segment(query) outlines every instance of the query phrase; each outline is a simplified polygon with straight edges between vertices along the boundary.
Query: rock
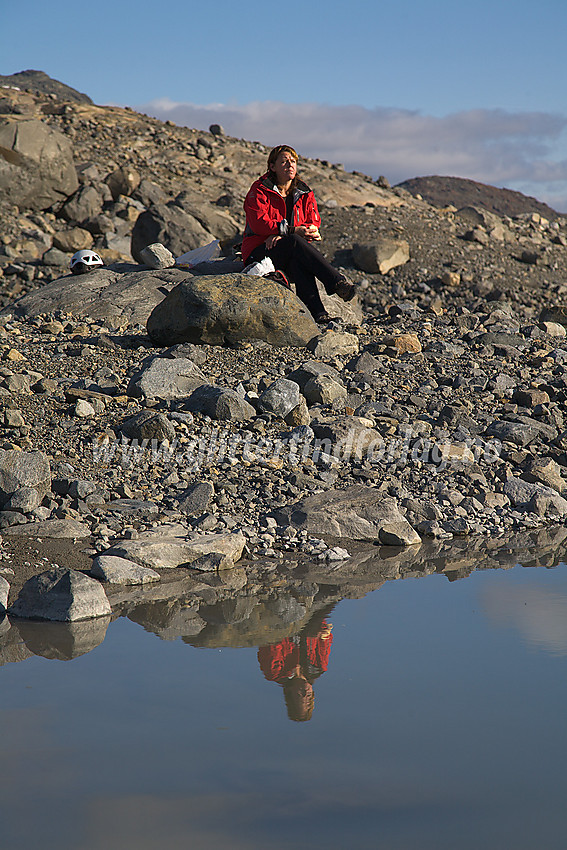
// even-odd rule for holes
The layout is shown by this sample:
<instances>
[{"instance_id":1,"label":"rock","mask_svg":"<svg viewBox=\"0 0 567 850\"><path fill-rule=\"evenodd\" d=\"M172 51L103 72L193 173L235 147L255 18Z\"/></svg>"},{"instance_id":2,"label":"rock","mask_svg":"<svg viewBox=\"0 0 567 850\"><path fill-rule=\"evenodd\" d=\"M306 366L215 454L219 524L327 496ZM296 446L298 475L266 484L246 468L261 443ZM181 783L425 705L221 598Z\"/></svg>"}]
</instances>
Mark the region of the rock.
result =
<instances>
[{"instance_id":1,"label":"rock","mask_svg":"<svg viewBox=\"0 0 567 850\"><path fill-rule=\"evenodd\" d=\"M540 314L540 322L550 322L557 323L563 326L567 326L567 307L558 305L544 307Z\"/></svg>"},{"instance_id":2,"label":"rock","mask_svg":"<svg viewBox=\"0 0 567 850\"><path fill-rule=\"evenodd\" d=\"M256 416L256 409L233 390L217 387L213 385L206 384L193 391L183 404L184 409L194 412L200 412L204 413L214 420L227 421L248 421Z\"/></svg>"},{"instance_id":3,"label":"rock","mask_svg":"<svg viewBox=\"0 0 567 850\"><path fill-rule=\"evenodd\" d=\"M293 381L298 384L302 392L310 379L319 375L326 375L339 382L341 378L340 373L333 367L323 362L312 360L308 360L299 367L287 375L288 379Z\"/></svg>"},{"instance_id":4,"label":"rock","mask_svg":"<svg viewBox=\"0 0 567 850\"><path fill-rule=\"evenodd\" d=\"M385 337L383 341L386 345L394 349L398 355L407 354L412 354L421 353L422 349L420 341L415 333L404 333L391 336Z\"/></svg>"},{"instance_id":5,"label":"rock","mask_svg":"<svg viewBox=\"0 0 567 850\"><path fill-rule=\"evenodd\" d=\"M541 404L547 404L550 402L550 398L547 392L535 389L516 389L513 394L512 401L522 407L531 408Z\"/></svg>"},{"instance_id":6,"label":"rock","mask_svg":"<svg viewBox=\"0 0 567 850\"><path fill-rule=\"evenodd\" d=\"M309 425L311 419L305 398L301 397L299 404L290 411L284 418L284 420L289 427L305 426Z\"/></svg>"},{"instance_id":7,"label":"rock","mask_svg":"<svg viewBox=\"0 0 567 850\"><path fill-rule=\"evenodd\" d=\"M247 275L229 274L220 276L204 276L189 278L172 290L169 294L152 312L147 322L148 334L156 344L166 346L184 342L205 343L216 345L233 344L243 340L263 339L275 346L303 346L317 334L317 327L305 306L295 295L276 282Z\"/></svg>"},{"instance_id":8,"label":"rock","mask_svg":"<svg viewBox=\"0 0 567 850\"><path fill-rule=\"evenodd\" d=\"M323 493L305 497L296 503L273 513L279 524L292 525L311 534L324 534L351 539L366 540L380 539L381 528L395 528L399 540L403 536L413 543L421 543L420 538L400 512L395 499L385 496L374 488L359 485L355 485L342 490L328 490Z\"/></svg>"},{"instance_id":9,"label":"rock","mask_svg":"<svg viewBox=\"0 0 567 850\"><path fill-rule=\"evenodd\" d=\"M560 493L564 490L567 484L561 473L561 468L559 464L551 458L547 457L532 457L527 469L522 474L522 478L527 481L533 483L541 483L551 488Z\"/></svg>"},{"instance_id":10,"label":"rock","mask_svg":"<svg viewBox=\"0 0 567 850\"><path fill-rule=\"evenodd\" d=\"M190 516L199 516L206 512L214 495L214 487L212 483L207 480L202 482L197 482L189 486L179 497L179 510Z\"/></svg>"},{"instance_id":11,"label":"rock","mask_svg":"<svg viewBox=\"0 0 567 850\"><path fill-rule=\"evenodd\" d=\"M315 404L330 405L339 400L346 400L347 396L347 392L344 386L327 375L320 375L310 379L306 384L303 391L308 404L311 405Z\"/></svg>"},{"instance_id":12,"label":"rock","mask_svg":"<svg viewBox=\"0 0 567 850\"><path fill-rule=\"evenodd\" d=\"M34 538L82 538L90 536L90 529L82 523L72 519L46 519L48 520L26 523L21 525L13 526L5 530L4 534L10 536L28 536Z\"/></svg>"},{"instance_id":13,"label":"rock","mask_svg":"<svg viewBox=\"0 0 567 850\"><path fill-rule=\"evenodd\" d=\"M96 413L94 406L85 399L79 399L76 403L74 411L74 415L79 418L85 419L89 419L94 417Z\"/></svg>"},{"instance_id":14,"label":"rock","mask_svg":"<svg viewBox=\"0 0 567 850\"><path fill-rule=\"evenodd\" d=\"M163 414L153 410L143 410L121 423L120 429L127 437L141 441L146 440L150 441L154 440L161 442L166 439L172 441L175 437L175 430L172 424Z\"/></svg>"},{"instance_id":15,"label":"rock","mask_svg":"<svg viewBox=\"0 0 567 850\"><path fill-rule=\"evenodd\" d=\"M49 491L51 483L51 476L49 463L45 455L38 451L28 452L0 449L0 504L5 503L12 494L24 487L34 488L42 498Z\"/></svg>"},{"instance_id":16,"label":"rock","mask_svg":"<svg viewBox=\"0 0 567 850\"><path fill-rule=\"evenodd\" d=\"M190 360L183 358L172 359L155 356L145 360L141 368L131 378L127 388L127 394L137 398L169 400L187 397L198 387L206 383L206 378L199 368Z\"/></svg>"},{"instance_id":17,"label":"rock","mask_svg":"<svg viewBox=\"0 0 567 850\"><path fill-rule=\"evenodd\" d=\"M225 132L224 128L219 124L211 124L209 128L209 132L215 136L222 136L226 135Z\"/></svg>"},{"instance_id":18,"label":"rock","mask_svg":"<svg viewBox=\"0 0 567 850\"><path fill-rule=\"evenodd\" d=\"M111 608L103 588L96 580L74 570L57 567L30 578L23 586L18 597L9 610L11 616L32 619L39 619L63 622L69 622L103 616L111 614Z\"/></svg>"},{"instance_id":19,"label":"rock","mask_svg":"<svg viewBox=\"0 0 567 850\"><path fill-rule=\"evenodd\" d=\"M29 513L39 506L42 498L41 494L33 487L23 486L13 493L5 506L7 510L20 511L23 513Z\"/></svg>"},{"instance_id":20,"label":"rock","mask_svg":"<svg viewBox=\"0 0 567 850\"><path fill-rule=\"evenodd\" d=\"M141 180L139 173L133 168L128 166L123 166L110 173L105 181L111 191L113 199L116 200L120 195L129 196L137 189L140 184Z\"/></svg>"},{"instance_id":21,"label":"rock","mask_svg":"<svg viewBox=\"0 0 567 850\"><path fill-rule=\"evenodd\" d=\"M90 219L94 219L102 212L103 199L93 186L88 185L80 188L63 206L61 210L61 216L67 221L80 224Z\"/></svg>"},{"instance_id":22,"label":"rock","mask_svg":"<svg viewBox=\"0 0 567 850\"><path fill-rule=\"evenodd\" d=\"M10 587L9 583L4 577L0 576L0 615L4 615L7 609L7 605Z\"/></svg>"},{"instance_id":23,"label":"rock","mask_svg":"<svg viewBox=\"0 0 567 850\"><path fill-rule=\"evenodd\" d=\"M313 338L309 341L307 346L314 354L317 358L326 359L330 359L334 357L348 357L358 353L359 347L359 338L354 334L337 332L329 330L322 334Z\"/></svg>"},{"instance_id":24,"label":"rock","mask_svg":"<svg viewBox=\"0 0 567 850\"><path fill-rule=\"evenodd\" d=\"M66 230L61 230L56 232L53 237L53 243L54 247L66 253L71 254L83 249L88 249L92 247L93 243L93 237L89 231L80 227L73 227Z\"/></svg>"},{"instance_id":25,"label":"rock","mask_svg":"<svg viewBox=\"0 0 567 850\"><path fill-rule=\"evenodd\" d=\"M227 212L219 209L216 205L204 202L202 195L194 196L189 191L185 190L176 197L174 203L199 222L206 231L223 242L229 242L241 232L240 224Z\"/></svg>"},{"instance_id":26,"label":"rock","mask_svg":"<svg viewBox=\"0 0 567 850\"><path fill-rule=\"evenodd\" d=\"M485 430L485 436L496 438L502 442L510 442L522 447L527 445L538 436L538 429L533 425L503 420L496 420Z\"/></svg>"},{"instance_id":27,"label":"rock","mask_svg":"<svg viewBox=\"0 0 567 850\"><path fill-rule=\"evenodd\" d=\"M379 529L378 538L383 545L392 546L406 546L421 543L421 539L415 530L414 530L405 519L401 522L390 522L385 524Z\"/></svg>"},{"instance_id":28,"label":"rock","mask_svg":"<svg viewBox=\"0 0 567 850\"><path fill-rule=\"evenodd\" d=\"M567 329L562 325L556 322L547 321L543 321L539 323L539 328L545 332L548 336L559 337L565 337L567 334Z\"/></svg>"},{"instance_id":29,"label":"rock","mask_svg":"<svg viewBox=\"0 0 567 850\"><path fill-rule=\"evenodd\" d=\"M371 274L379 273L384 275L391 269L404 264L409 261L409 246L406 240L386 237L380 237L372 243L364 244L354 244L353 249L353 259L358 268Z\"/></svg>"},{"instance_id":30,"label":"rock","mask_svg":"<svg viewBox=\"0 0 567 850\"><path fill-rule=\"evenodd\" d=\"M361 458L374 451L382 449L384 442L379 432L370 426L368 420L350 415L336 416L330 420L322 422L312 422L312 428L317 438L326 442L325 453L345 459Z\"/></svg>"},{"instance_id":31,"label":"rock","mask_svg":"<svg viewBox=\"0 0 567 850\"><path fill-rule=\"evenodd\" d=\"M293 381L286 378L277 378L260 396L258 400L258 409L261 411L271 413L284 418L295 408L300 404L301 397L298 384Z\"/></svg>"},{"instance_id":32,"label":"rock","mask_svg":"<svg viewBox=\"0 0 567 850\"><path fill-rule=\"evenodd\" d=\"M174 204L156 204L146 211L140 214L133 228L131 238L131 253L136 262L143 263L141 251L149 245L160 243L167 247L175 257L180 256L188 251L207 244L216 237L205 229L197 219Z\"/></svg>"},{"instance_id":33,"label":"rock","mask_svg":"<svg viewBox=\"0 0 567 850\"><path fill-rule=\"evenodd\" d=\"M567 516L567 500L558 495L556 491L539 483L532 483L513 477L507 480L503 489L504 494L509 498L513 505L527 511L532 511L532 507L540 505L535 512L544 517L550 509L558 516L562 518Z\"/></svg>"},{"instance_id":34,"label":"rock","mask_svg":"<svg viewBox=\"0 0 567 850\"><path fill-rule=\"evenodd\" d=\"M153 570L142 566L132 561L118 557L105 555L99 555L94 558L91 570L92 576L105 582L112 584L135 585L144 584L159 581L161 578L160 574Z\"/></svg>"},{"instance_id":35,"label":"rock","mask_svg":"<svg viewBox=\"0 0 567 850\"><path fill-rule=\"evenodd\" d=\"M168 285L178 283L186 277L186 272L176 269L153 271L136 271L122 274L107 267L89 273L87 278L83 275L67 275L33 291L19 300L17 306L18 315L34 317L38 315L60 311L82 318L124 320L133 324L137 323L144 324L154 307L163 300ZM65 265L69 264L70 257L65 256Z\"/></svg>"},{"instance_id":36,"label":"rock","mask_svg":"<svg viewBox=\"0 0 567 850\"><path fill-rule=\"evenodd\" d=\"M219 553L230 557L235 564L240 559L246 540L241 532L221 534L205 534L196 536L190 539L182 527L167 528L159 527L147 533L141 533L137 539L119 541L103 554L130 559L150 568L174 568L180 566L188 566L203 554Z\"/></svg>"},{"instance_id":37,"label":"rock","mask_svg":"<svg viewBox=\"0 0 567 850\"><path fill-rule=\"evenodd\" d=\"M166 247L159 243L155 243L143 248L140 252L140 258L146 265L153 269L160 269L173 267L175 264L175 257Z\"/></svg>"},{"instance_id":38,"label":"rock","mask_svg":"<svg viewBox=\"0 0 567 850\"><path fill-rule=\"evenodd\" d=\"M202 572L210 572L220 570L232 570L234 567L234 562L231 556L223 553L212 552L200 556L190 563L190 568Z\"/></svg>"},{"instance_id":39,"label":"rock","mask_svg":"<svg viewBox=\"0 0 567 850\"><path fill-rule=\"evenodd\" d=\"M63 201L78 189L78 183L71 146L65 136L38 120L27 120L13 121L9 119L0 121L0 197L24 209L43 210Z\"/></svg>"}]
</instances>

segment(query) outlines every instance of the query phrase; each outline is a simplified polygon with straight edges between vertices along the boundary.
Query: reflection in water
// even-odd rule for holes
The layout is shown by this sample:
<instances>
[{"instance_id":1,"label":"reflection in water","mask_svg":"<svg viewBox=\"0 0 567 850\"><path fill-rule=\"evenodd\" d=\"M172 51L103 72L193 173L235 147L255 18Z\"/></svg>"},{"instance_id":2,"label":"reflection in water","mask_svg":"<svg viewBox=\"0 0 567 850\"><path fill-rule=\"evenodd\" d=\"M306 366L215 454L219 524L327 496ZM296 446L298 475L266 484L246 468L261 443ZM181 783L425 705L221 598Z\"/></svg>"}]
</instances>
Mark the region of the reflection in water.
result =
<instances>
[{"instance_id":1,"label":"reflection in water","mask_svg":"<svg viewBox=\"0 0 567 850\"><path fill-rule=\"evenodd\" d=\"M98 646L104 641L111 617L105 616L74 622L52 622L25 620L15 620L14 625L28 650L35 655L57 660L71 660L87 653Z\"/></svg>"},{"instance_id":2,"label":"reflection in water","mask_svg":"<svg viewBox=\"0 0 567 850\"><path fill-rule=\"evenodd\" d=\"M567 557L567 528L557 527L526 532L507 539L487 538L472 545L466 538L426 543L419 547L367 547L333 567L321 562L284 562L267 570L259 563L217 573L195 575L189 571L178 570L158 583L141 587L106 587L114 617L126 617L164 640L180 640L194 647L261 647L262 669L268 669L268 647L280 646L277 652L283 655L285 645L304 640L311 623L322 623L325 615L339 600L361 598L389 582L441 573L452 583L480 570L509 569L516 565L554 567ZM34 654L53 659L70 659L90 651L104 640L109 618L99 618L73 624L39 623L4 618L0 623L0 665L24 660ZM486 605L492 616L517 621L524 633L562 653L566 646L564 608L559 598L545 607L540 599L528 616L513 599L498 601L496 596ZM307 694L313 684L299 663L300 674L293 678L306 681L302 686ZM289 686L284 689L288 696L293 689ZM293 683L299 692L301 681Z\"/></svg>"},{"instance_id":3,"label":"reflection in water","mask_svg":"<svg viewBox=\"0 0 567 850\"><path fill-rule=\"evenodd\" d=\"M520 633L527 644L540 649L544 649L555 655L567 655L567 594L535 587L526 586L512 587L508 585L497 584L483 588L482 596L483 606L492 621L499 625L513 627Z\"/></svg>"},{"instance_id":4,"label":"reflection in water","mask_svg":"<svg viewBox=\"0 0 567 850\"><path fill-rule=\"evenodd\" d=\"M313 683L321 674L327 670L332 642L332 624L325 619L334 606L332 604L327 611L317 612L301 632L276 643L260 647L258 651L258 661L267 681L274 681L282 686L289 719L296 721L305 721L311 719L315 702Z\"/></svg>"}]
</instances>

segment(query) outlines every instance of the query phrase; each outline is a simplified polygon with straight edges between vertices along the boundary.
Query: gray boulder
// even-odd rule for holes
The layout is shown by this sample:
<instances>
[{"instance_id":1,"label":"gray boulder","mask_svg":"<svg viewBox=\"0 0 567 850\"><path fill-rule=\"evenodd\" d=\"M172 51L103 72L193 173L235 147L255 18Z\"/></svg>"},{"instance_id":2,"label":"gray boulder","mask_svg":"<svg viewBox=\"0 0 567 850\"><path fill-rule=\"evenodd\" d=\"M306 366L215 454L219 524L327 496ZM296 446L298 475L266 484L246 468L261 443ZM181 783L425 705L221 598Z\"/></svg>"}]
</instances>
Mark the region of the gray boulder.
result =
<instances>
[{"instance_id":1,"label":"gray boulder","mask_svg":"<svg viewBox=\"0 0 567 850\"><path fill-rule=\"evenodd\" d=\"M133 324L144 324L155 306L161 302L172 286L187 278L187 272L177 269L171 269L155 271L140 270L124 273L108 268L88 273L88 278L83 275L67 275L32 291L9 309L24 317L61 311L81 318L88 317L98 320L109 319L121 319Z\"/></svg>"},{"instance_id":2,"label":"gray boulder","mask_svg":"<svg viewBox=\"0 0 567 850\"><path fill-rule=\"evenodd\" d=\"M23 618L68 622L111 614L111 608L105 593L99 582L77 571L61 567L56 567L31 578L23 586L18 597L9 610L10 615Z\"/></svg>"},{"instance_id":3,"label":"gray boulder","mask_svg":"<svg viewBox=\"0 0 567 850\"><path fill-rule=\"evenodd\" d=\"M182 398L188 396L198 387L206 383L206 378L199 368L190 360L183 358L170 359L156 356L147 359L139 370L131 378L127 388L127 394L137 398L169 400Z\"/></svg>"},{"instance_id":4,"label":"gray boulder","mask_svg":"<svg viewBox=\"0 0 567 850\"><path fill-rule=\"evenodd\" d=\"M3 531L3 535L10 536L41 537L41 538L68 539L82 538L90 536L90 530L88 526L74 519L47 519L45 520L26 523L9 527Z\"/></svg>"},{"instance_id":5,"label":"gray boulder","mask_svg":"<svg viewBox=\"0 0 567 850\"><path fill-rule=\"evenodd\" d=\"M204 413L214 420L227 421L248 421L256 416L256 410L234 390L227 389L208 384L204 384L193 391L189 397L183 404L184 409L194 412L200 412Z\"/></svg>"},{"instance_id":6,"label":"gray boulder","mask_svg":"<svg viewBox=\"0 0 567 850\"><path fill-rule=\"evenodd\" d=\"M277 378L260 396L258 400L258 408L262 411L275 414L283 419L295 408L300 404L301 398L299 386L296 382L285 378Z\"/></svg>"},{"instance_id":7,"label":"gray boulder","mask_svg":"<svg viewBox=\"0 0 567 850\"><path fill-rule=\"evenodd\" d=\"M42 498L49 491L51 484L51 476L49 463L47 457L40 451L27 452L12 450L0 450L0 504L4 504L12 494L24 487L34 488Z\"/></svg>"},{"instance_id":8,"label":"gray boulder","mask_svg":"<svg viewBox=\"0 0 567 850\"><path fill-rule=\"evenodd\" d=\"M68 221L81 223L97 217L102 212L103 199L93 186L83 186L64 204L61 210L61 216Z\"/></svg>"},{"instance_id":9,"label":"gray boulder","mask_svg":"<svg viewBox=\"0 0 567 850\"><path fill-rule=\"evenodd\" d=\"M175 430L171 422L162 414L153 410L143 410L124 421L120 427L123 434L131 439L144 440L156 440L161 442L166 439L172 441L175 436Z\"/></svg>"},{"instance_id":10,"label":"gray boulder","mask_svg":"<svg viewBox=\"0 0 567 850\"><path fill-rule=\"evenodd\" d=\"M122 166L109 174L105 181L111 192L113 199L116 200L120 195L129 196L137 189L141 182L141 178L138 172L133 168L129 166Z\"/></svg>"},{"instance_id":11,"label":"gray boulder","mask_svg":"<svg viewBox=\"0 0 567 850\"><path fill-rule=\"evenodd\" d=\"M160 574L155 571L131 561L119 557L104 555L99 555L94 558L91 570L91 575L109 584L136 585L149 583L159 581L161 578Z\"/></svg>"},{"instance_id":12,"label":"gray boulder","mask_svg":"<svg viewBox=\"0 0 567 850\"><path fill-rule=\"evenodd\" d=\"M173 267L175 264L175 258L171 252L164 246L160 243L155 243L143 248L140 252L140 256L143 262L152 269L160 269Z\"/></svg>"},{"instance_id":13,"label":"gray boulder","mask_svg":"<svg viewBox=\"0 0 567 850\"><path fill-rule=\"evenodd\" d=\"M311 534L320 534L351 539L366 540L379 540L385 545L407 545L420 543L421 539L399 510L395 499L384 495L376 489L362 485L355 485L343 490L330 490L304 498L297 502L274 513L275 517L279 524L292 525Z\"/></svg>"},{"instance_id":14,"label":"gray boulder","mask_svg":"<svg viewBox=\"0 0 567 850\"><path fill-rule=\"evenodd\" d=\"M156 204L138 217L133 229L131 237L131 253L134 259L140 263L144 262L140 252L147 246L159 242L165 246L177 257L188 251L209 243L215 238L209 231L205 229L197 219L176 205L165 204Z\"/></svg>"},{"instance_id":15,"label":"gray boulder","mask_svg":"<svg viewBox=\"0 0 567 850\"><path fill-rule=\"evenodd\" d=\"M334 368L326 363L314 360L308 360L288 375L288 379L293 381L298 384L303 393L305 386L310 379L319 375L327 375L337 381L340 381L340 373Z\"/></svg>"},{"instance_id":16,"label":"gray boulder","mask_svg":"<svg viewBox=\"0 0 567 850\"><path fill-rule=\"evenodd\" d=\"M409 246L406 240L389 237L379 237L374 242L365 244L354 244L353 249L353 257L356 267L371 274L385 274L391 269L404 264L409 260Z\"/></svg>"},{"instance_id":17,"label":"gray boulder","mask_svg":"<svg viewBox=\"0 0 567 850\"><path fill-rule=\"evenodd\" d=\"M244 535L240 532L235 533L205 534L190 537L182 526L163 526L154 529L150 532L142 532L137 539L117 541L104 555L114 555L132 560L144 566L152 568L175 568L179 566L188 566L202 555L217 553L227 556L235 563L240 559L246 541Z\"/></svg>"},{"instance_id":18,"label":"gray boulder","mask_svg":"<svg viewBox=\"0 0 567 850\"><path fill-rule=\"evenodd\" d=\"M190 516L198 516L204 513L207 509L214 495L214 487L212 483L207 480L202 482L197 482L191 485L183 492L179 498L179 510Z\"/></svg>"},{"instance_id":19,"label":"gray boulder","mask_svg":"<svg viewBox=\"0 0 567 850\"><path fill-rule=\"evenodd\" d=\"M233 344L241 340L260 339L277 346L303 346L318 333L318 329L304 304L291 292L276 282L248 275L229 274L216 276L197 276L187 279L173 290L152 312L147 322L148 335L159 345L167 346L183 342L218 344Z\"/></svg>"},{"instance_id":20,"label":"gray boulder","mask_svg":"<svg viewBox=\"0 0 567 850\"><path fill-rule=\"evenodd\" d=\"M42 122L37 120L12 121L8 119L0 122L0 198L23 208L38 210L47 209L56 203L63 201L75 192L79 185L73 160L72 149L66 137Z\"/></svg>"}]
</instances>

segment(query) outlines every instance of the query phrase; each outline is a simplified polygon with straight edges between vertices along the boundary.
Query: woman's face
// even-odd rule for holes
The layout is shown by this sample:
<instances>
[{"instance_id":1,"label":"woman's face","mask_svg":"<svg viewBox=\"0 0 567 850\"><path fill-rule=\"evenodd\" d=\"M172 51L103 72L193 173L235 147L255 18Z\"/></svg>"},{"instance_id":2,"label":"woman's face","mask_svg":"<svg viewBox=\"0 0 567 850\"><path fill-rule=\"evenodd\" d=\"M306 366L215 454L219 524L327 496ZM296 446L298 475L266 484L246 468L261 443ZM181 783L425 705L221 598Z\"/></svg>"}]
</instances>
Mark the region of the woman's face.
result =
<instances>
[{"instance_id":1,"label":"woman's face","mask_svg":"<svg viewBox=\"0 0 567 850\"><path fill-rule=\"evenodd\" d=\"M276 182L277 185L283 185L290 182L295 178L297 171L297 164L296 160L290 152L282 151L278 156L273 164L272 169L275 174Z\"/></svg>"}]
</instances>

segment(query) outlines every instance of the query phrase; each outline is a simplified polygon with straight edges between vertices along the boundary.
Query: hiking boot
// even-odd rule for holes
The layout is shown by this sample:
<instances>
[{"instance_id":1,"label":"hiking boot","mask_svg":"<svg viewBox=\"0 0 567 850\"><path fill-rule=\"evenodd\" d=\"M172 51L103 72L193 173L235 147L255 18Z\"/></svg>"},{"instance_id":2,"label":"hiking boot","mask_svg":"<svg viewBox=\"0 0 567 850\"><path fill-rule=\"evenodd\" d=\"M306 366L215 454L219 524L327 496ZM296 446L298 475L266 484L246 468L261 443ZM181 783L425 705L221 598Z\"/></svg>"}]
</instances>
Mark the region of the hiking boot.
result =
<instances>
[{"instance_id":1,"label":"hiking boot","mask_svg":"<svg viewBox=\"0 0 567 850\"><path fill-rule=\"evenodd\" d=\"M343 277L337 282L335 292L343 301L347 302L353 299L355 292L355 286L344 277Z\"/></svg>"}]
</instances>

